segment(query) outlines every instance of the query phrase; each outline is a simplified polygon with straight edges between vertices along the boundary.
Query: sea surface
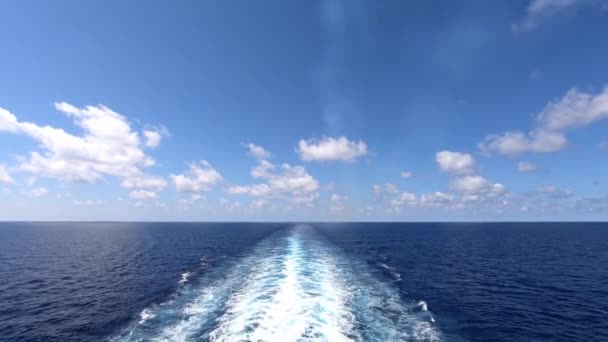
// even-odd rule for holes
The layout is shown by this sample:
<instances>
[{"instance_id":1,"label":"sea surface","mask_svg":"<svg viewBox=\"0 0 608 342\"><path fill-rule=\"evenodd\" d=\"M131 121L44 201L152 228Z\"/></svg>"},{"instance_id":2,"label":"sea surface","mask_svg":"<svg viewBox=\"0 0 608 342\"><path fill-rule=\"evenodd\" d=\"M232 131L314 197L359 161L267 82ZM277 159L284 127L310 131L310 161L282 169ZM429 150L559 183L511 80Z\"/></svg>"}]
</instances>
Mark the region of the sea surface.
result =
<instances>
[{"instance_id":1,"label":"sea surface","mask_svg":"<svg viewBox=\"0 0 608 342\"><path fill-rule=\"evenodd\" d=\"M0 223L0 341L383 341L608 341L608 223L345 223L341 224L259 223Z\"/></svg>"}]
</instances>

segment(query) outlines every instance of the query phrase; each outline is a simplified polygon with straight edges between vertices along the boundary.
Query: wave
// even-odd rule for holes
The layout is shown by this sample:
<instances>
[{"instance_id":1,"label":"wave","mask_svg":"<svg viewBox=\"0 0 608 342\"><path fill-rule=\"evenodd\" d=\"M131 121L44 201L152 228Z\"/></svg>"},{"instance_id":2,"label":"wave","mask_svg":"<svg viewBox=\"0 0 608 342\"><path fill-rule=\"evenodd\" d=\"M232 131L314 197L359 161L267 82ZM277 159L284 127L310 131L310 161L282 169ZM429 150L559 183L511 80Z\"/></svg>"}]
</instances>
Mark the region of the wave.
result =
<instances>
[{"instance_id":1,"label":"wave","mask_svg":"<svg viewBox=\"0 0 608 342\"><path fill-rule=\"evenodd\" d=\"M443 338L425 302L407 302L403 300L398 289L394 285L377 279L366 264L349 258L318 234L312 226L298 225L271 235L258 244L251 254L232 264L203 276L177 291L168 301L144 310L140 318L113 340L118 341L185 341L189 340L228 341L404 341L411 340L438 341ZM187 282L189 276L181 276Z\"/></svg>"},{"instance_id":2,"label":"wave","mask_svg":"<svg viewBox=\"0 0 608 342\"><path fill-rule=\"evenodd\" d=\"M186 272L181 274L181 279L177 282L181 285L185 284L193 274L193 272Z\"/></svg>"}]
</instances>

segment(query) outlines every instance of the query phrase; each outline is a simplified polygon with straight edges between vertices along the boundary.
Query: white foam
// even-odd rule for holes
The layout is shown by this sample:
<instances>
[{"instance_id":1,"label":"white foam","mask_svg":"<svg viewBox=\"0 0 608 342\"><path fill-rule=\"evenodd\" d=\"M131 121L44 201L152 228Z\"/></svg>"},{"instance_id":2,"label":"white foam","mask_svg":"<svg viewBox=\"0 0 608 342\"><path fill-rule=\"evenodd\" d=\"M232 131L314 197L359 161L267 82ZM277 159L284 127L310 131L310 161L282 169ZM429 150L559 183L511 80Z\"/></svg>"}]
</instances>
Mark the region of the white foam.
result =
<instances>
[{"instance_id":1,"label":"white foam","mask_svg":"<svg viewBox=\"0 0 608 342\"><path fill-rule=\"evenodd\" d=\"M424 301L419 301L418 304L419 308L420 306L421 311L428 311L428 307L426 302Z\"/></svg>"},{"instance_id":2,"label":"white foam","mask_svg":"<svg viewBox=\"0 0 608 342\"><path fill-rule=\"evenodd\" d=\"M150 308L145 308L140 314L140 319L139 324L142 324L148 320L156 317L156 315L152 312Z\"/></svg>"},{"instance_id":3,"label":"white foam","mask_svg":"<svg viewBox=\"0 0 608 342\"><path fill-rule=\"evenodd\" d=\"M334 279L328 266L333 265L326 255L317 255L315 260L308 260L307 252L301 248L298 235L289 238L288 247L282 254L268 259L261 268L250 276L243 290L233 296L227 304L227 311L220 319L220 324L210 335L211 340L295 341L303 338L336 341L348 341L345 332L354 330L352 326L352 315L344 310L344 292L339 283Z\"/></svg>"},{"instance_id":4,"label":"white foam","mask_svg":"<svg viewBox=\"0 0 608 342\"><path fill-rule=\"evenodd\" d=\"M413 340L437 341L442 339L425 302L405 304L393 283L383 282L375 277L364 262L357 263L339 252L330 244L309 230L296 228L286 237L279 235L258 245L251 254L234 264L214 273L203 275L198 286L182 286L171 300L141 312L140 324L131 328L117 340L136 341L184 341L195 340L228 341L248 340L253 341L300 341L304 340L337 341L390 341ZM185 283L192 274L187 272L181 275Z\"/></svg>"},{"instance_id":5,"label":"white foam","mask_svg":"<svg viewBox=\"0 0 608 342\"><path fill-rule=\"evenodd\" d=\"M181 279L177 282L181 285L185 284L189 279L190 277L193 273L191 272L186 272L181 274Z\"/></svg>"}]
</instances>

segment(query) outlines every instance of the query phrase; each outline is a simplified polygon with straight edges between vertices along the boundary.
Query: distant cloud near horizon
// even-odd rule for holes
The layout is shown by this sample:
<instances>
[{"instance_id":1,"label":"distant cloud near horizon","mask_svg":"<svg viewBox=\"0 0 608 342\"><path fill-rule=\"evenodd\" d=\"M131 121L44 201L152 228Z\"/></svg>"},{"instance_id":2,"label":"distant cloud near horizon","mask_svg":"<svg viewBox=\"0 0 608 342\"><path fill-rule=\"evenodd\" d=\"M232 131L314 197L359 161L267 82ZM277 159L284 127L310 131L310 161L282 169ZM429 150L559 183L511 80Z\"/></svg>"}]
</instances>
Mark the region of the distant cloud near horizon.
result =
<instances>
[{"instance_id":1,"label":"distant cloud near horizon","mask_svg":"<svg viewBox=\"0 0 608 342\"><path fill-rule=\"evenodd\" d=\"M317 179L310 175L303 166L295 165L283 164L279 167L265 160L261 160L258 165L251 170L251 177L263 180L263 183L256 183L249 185L238 185L232 186L227 189L227 194L238 195L246 195L271 199L283 199L296 204L301 204L312 207L319 196L320 184Z\"/></svg>"}]
</instances>

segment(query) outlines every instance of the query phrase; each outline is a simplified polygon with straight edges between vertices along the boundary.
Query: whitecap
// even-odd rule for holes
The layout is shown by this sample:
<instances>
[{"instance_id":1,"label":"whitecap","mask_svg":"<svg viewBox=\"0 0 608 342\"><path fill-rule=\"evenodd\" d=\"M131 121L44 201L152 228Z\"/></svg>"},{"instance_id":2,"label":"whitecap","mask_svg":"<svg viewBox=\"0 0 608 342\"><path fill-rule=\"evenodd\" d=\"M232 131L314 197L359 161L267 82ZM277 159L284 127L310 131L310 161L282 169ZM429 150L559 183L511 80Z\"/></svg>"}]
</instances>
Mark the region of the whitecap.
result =
<instances>
[{"instance_id":1,"label":"whitecap","mask_svg":"<svg viewBox=\"0 0 608 342\"><path fill-rule=\"evenodd\" d=\"M186 272L181 274L181 279L177 282L181 285L185 284L189 279L190 277L193 273L191 272Z\"/></svg>"},{"instance_id":2,"label":"whitecap","mask_svg":"<svg viewBox=\"0 0 608 342\"><path fill-rule=\"evenodd\" d=\"M144 323L150 319L155 318L156 316L152 311L150 308L145 308L140 314L140 319L139 324L143 324Z\"/></svg>"}]
</instances>

